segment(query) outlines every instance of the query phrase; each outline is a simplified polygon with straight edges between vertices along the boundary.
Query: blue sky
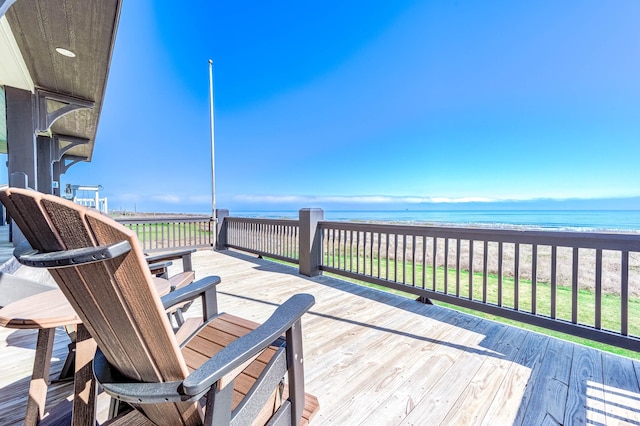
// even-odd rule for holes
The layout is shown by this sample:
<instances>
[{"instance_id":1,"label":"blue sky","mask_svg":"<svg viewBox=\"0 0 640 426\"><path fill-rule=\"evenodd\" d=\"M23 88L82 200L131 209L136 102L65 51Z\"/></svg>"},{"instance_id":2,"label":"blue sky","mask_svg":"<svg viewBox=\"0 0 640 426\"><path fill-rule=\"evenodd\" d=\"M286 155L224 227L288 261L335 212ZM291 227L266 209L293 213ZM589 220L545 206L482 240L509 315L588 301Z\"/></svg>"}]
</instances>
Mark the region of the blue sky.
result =
<instances>
[{"instance_id":1,"label":"blue sky","mask_svg":"<svg viewBox=\"0 0 640 426\"><path fill-rule=\"evenodd\" d=\"M62 184L101 184L112 209L165 212L208 212L211 205L208 60L213 58L215 79L216 177L217 206L235 211L323 207L327 209L447 208L460 201L627 198L640 196L640 2L635 0L597 1L451 1L249 2L193 1L181 3L125 0L92 163L75 164L62 178ZM625 204L640 209L640 197Z\"/></svg>"}]
</instances>

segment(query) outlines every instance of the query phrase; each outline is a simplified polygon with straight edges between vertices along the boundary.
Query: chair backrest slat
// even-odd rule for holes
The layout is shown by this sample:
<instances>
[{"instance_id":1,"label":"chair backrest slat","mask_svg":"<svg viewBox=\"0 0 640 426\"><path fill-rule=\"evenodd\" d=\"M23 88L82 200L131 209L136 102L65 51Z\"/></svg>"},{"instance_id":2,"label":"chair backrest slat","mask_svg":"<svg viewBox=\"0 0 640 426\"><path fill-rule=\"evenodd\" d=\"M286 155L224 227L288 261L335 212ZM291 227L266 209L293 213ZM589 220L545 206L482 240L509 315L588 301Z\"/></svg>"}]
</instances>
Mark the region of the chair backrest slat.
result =
<instances>
[{"instance_id":1,"label":"chair backrest slat","mask_svg":"<svg viewBox=\"0 0 640 426\"><path fill-rule=\"evenodd\" d=\"M33 247L43 252L47 252L110 244L122 241L128 241L133 250L117 258L100 262L50 270L57 283L105 355L108 361L124 374L132 379L149 382L180 380L188 375L188 369L177 344L171 327L153 283L151 274L136 236L132 231L96 211L90 210L58 197L41 194L33 191L9 188L0 192L0 198ZM177 424L198 424L201 420L196 404L190 403L146 405L142 409L150 419L160 423Z\"/></svg>"},{"instance_id":2,"label":"chair backrest slat","mask_svg":"<svg viewBox=\"0 0 640 426\"><path fill-rule=\"evenodd\" d=\"M27 216L20 214L15 214L10 217L18 226L34 249L39 250L44 250L44 247L49 247L53 251L62 250L63 246L61 245L57 236L52 231L45 217L40 214L35 214ZM2 201L9 212L37 212L40 208L36 200L31 197L19 197L3 197Z\"/></svg>"}]
</instances>

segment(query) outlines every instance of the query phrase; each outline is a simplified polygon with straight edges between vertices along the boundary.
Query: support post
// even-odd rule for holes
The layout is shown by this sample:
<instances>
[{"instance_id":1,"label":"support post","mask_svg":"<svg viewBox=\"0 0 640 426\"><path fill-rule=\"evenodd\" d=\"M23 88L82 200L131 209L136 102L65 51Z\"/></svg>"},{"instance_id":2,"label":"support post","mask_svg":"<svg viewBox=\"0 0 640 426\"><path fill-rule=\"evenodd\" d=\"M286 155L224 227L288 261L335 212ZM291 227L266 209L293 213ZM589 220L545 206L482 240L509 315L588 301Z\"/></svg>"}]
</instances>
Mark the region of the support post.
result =
<instances>
[{"instance_id":1,"label":"support post","mask_svg":"<svg viewBox=\"0 0 640 426\"><path fill-rule=\"evenodd\" d=\"M34 131L34 107L33 96L31 92L6 86L5 87L8 161L7 166L9 176L18 172L25 174L28 178L29 183L36 189L37 181L36 147Z\"/></svg>"},{"instance_id":2,"label":"support post","mask_svg":"<svg viewBox=\"0 0 640 426\"><path fill-rule=\"evenodd\" d=\"M47 194L53 194L53 148L54 139L47 136L37 136L36 140L37 150L37 176L36 189L40 192Z\"/></svg>"},{"instance_id":3,"label":"support post","mask_svg":"<svg viewBox=\"0 0 640 426\"><path fill-rule=\"evenodd\" d=\"M21 172L15 172L10 174L9 179L9 186L24 189L28 188L28 177L25 173ZM10 241L12 241L14 247L17 247L26 241L26 238L20 229L15 222L16 221L11 220L10 233Z\"/></svg>"},{"instance_id":4,"label":"support post","mask_svg":"<svg viewBox=\"0 0 640 426\"><path fill-rule=\"evenodd\" d=\"M217 236L214 249L217 250L226 250L227 238L227 224L224 219L230 214L228 209L217 209L216 212L217 221L218 222L214 221L214 225L215 227L217 222L216 230Z\"/></svg>"},{"instance_id":5,"label":"support post","mask_svg":"<svg viewBox=\"0 0 640 426\"><path fill-rule=\"evenodd\" d=\"M59 161L55 161L53 164L53 172L52 170L53 177L53 181L58 182L56 183L58 184L53 187L53 195L60 196L61 196L61 187L60 189L61 182L60 178L62 174L60 165L61 165Z\"/></svg>"},{"instance_id":6,"label":"support post","mask_svg":"<svg viewBox=\"0 0 640 426\"><path fill-rule=\"evenodd\" d=\"M322 235L317 223L324 219L324 213L322 209L316 208L306 208L299 211L299 271L302 275L309 276L314 276L322 274L320 268L322 257Z\"/></svg>"}]
</instances>

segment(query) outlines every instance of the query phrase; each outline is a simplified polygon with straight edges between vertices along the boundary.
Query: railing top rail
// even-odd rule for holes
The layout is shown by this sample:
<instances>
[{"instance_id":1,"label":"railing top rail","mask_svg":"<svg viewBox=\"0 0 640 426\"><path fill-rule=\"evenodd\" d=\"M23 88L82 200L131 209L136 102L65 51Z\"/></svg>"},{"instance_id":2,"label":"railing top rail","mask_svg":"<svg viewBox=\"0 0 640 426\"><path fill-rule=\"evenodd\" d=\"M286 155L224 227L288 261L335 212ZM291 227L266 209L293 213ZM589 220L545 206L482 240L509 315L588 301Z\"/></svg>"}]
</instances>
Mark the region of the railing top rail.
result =
<instances>
[{"instance_id":1,"label":"railing top rail","mask_svg":"<svg viewBox=\"0 0 640 426\"><path fill-rule=\"evenodd\" d=\"M599 249L640 251L640 234L626 233L609 233L570 231L509 229L470 227L445 227L437 226L347 222L320 221L318 226L322 229L352 230L356 231L423 236L441 238L454 238L466 240L528 244Z\"/></svg>"},{"instance_id":2,"label":"railing top rail","mask_svg":"<svg viewBox=\"0 0 640 426\"><path fill-rule=\"evenodd\" d=\"M225 221L236 222L248 223L263 224L270 224L291 226L294 225L298 225L299 219L288 219L284 218L280 219L258 218L236 217L227 216L229 217L225 217Z\"/></svg>"}]
</instances>

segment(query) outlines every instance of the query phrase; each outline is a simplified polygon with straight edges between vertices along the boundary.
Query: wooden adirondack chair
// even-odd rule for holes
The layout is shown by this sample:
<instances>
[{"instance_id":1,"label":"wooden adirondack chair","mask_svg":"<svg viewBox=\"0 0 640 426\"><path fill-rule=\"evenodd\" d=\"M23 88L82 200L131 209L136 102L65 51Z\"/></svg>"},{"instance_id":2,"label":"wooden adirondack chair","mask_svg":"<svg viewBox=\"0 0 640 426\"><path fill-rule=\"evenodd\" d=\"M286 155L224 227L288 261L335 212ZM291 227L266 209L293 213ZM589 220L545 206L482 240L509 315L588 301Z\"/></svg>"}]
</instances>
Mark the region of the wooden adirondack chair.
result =
<instances>
[{"instance_id":1,"label":"wooden adirondack chair","mask_svg":"<svg viewBox=\"0 0 640 426\"><path fill-rule=\"evenodd\" d=\"M151 273L160 279L154 280L156 289L161 296L169 292L183 287L191 283L195 280L195 273L192 266L191 255L197 250L193 249L185 249L152 255L144 254ZM75 327L71 327L66 330L71 341L68 354L60 374L60 379L69 379L72 375L72 371L74 367L75 357L76 352L75 347ZM181 327L184 323L183 312L187 310L191 303L188 303L182 306L175 307L168 313L169 318L174 318L177 325ZM172 260L180 260L182 263L182 271L170 276L168 268L172 265Z\"/></svg>"},{"instance_id":2,"label":"wooden adirondack chair","mask_svg":"<svg viewBox=\"0 0 640 426\"><path fill-rule=\"evenodd\" d=\"M215 287L221 280L215 276L204 278L160 298L155 290L146 260L134 233L109 218L64 199L28 190L10 188L0 191L0 199L31 245L31 252L16 250L16 256L23 264L48 268L99 348L93 363L96 377L106 392L119 401L127 402L153 423L175 425L266 423L299 424L306 408L306 420L318 409L317 399L304 393L302 343L300 318L314 303L313 297L305 294L295 295L278 308L266 322L234 341L220 342L219 322L227 315L218 316ZM165 313L173 306L198 298L202 297L203 313L202 324L181 347ZM76 394L84 401L95 399L95 389L87 394L87 387L76 384ZM90 409L87 418L73 418L74 424L94 424Z\"/></svg>"}]
</instances>

